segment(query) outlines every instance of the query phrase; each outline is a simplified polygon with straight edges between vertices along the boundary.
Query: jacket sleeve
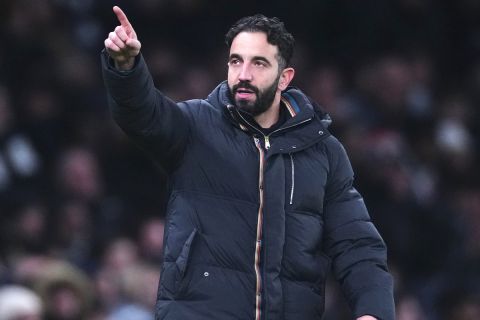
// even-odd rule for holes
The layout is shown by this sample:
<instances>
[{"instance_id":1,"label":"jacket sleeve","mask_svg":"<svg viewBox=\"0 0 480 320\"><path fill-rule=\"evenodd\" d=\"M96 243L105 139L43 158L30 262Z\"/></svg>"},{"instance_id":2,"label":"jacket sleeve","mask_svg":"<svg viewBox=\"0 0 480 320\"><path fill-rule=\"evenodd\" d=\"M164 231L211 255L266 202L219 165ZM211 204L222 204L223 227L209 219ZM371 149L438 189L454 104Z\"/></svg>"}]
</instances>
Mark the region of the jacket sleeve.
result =
<instances>
[{"instance_id":1,"label":"jacket sleeve","mask_svg":"<svg viewBox=\"0 0 480 320\"><path fill-rule=\"evenodd\" d=\"M334 276L340 284L343 292L355 316L370 315L382 320L393 320L395 312L393 297L393 280L387 269L387 252L385 243L371 221L362 197L353 186L353 171L344 147L332 136L327 143L327 150L329 158L330 170L326 189L324 210L325 224L324 251L332 260Z\"/></svg>"},{"instance_id":2,"label":"jacket sleeve","mask_svg":"<svg viewBox=\"0 0 480 320\"><path fill-rule=\"evenodd\" d=\"M126 134L130 136L139 146L155 158L167 172L173 170L181 159L186 146L189 130L189 124L186 116L178 105L155 88L153 81L142 55L137 56L135 67L127 72L118 71L111 65L108 54L104 50L101 54L102 69L104 82L107 90L110 108L113 118Z\"/></svg>"}]
</instances>

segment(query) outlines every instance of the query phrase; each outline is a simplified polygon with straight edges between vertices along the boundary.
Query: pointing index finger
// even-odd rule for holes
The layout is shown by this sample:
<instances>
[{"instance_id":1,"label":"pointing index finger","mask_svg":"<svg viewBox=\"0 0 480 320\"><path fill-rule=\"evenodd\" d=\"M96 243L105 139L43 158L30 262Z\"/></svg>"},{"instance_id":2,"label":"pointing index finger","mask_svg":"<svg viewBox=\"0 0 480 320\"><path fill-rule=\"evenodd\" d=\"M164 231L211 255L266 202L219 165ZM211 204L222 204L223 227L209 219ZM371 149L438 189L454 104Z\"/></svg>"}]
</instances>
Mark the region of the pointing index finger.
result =
<instances>
[{"instance_id":1,"label":"pointing index finger","mask_svg":"<svg viewBox=\"0 0 480 320\"><path fill-rule=\"evenodd\" d=\"M117 17L122 27L127 28L127 30L130 30L132 27L127 17L120 7L114 5L113 10Z\"/></svg>"}]
</instances>

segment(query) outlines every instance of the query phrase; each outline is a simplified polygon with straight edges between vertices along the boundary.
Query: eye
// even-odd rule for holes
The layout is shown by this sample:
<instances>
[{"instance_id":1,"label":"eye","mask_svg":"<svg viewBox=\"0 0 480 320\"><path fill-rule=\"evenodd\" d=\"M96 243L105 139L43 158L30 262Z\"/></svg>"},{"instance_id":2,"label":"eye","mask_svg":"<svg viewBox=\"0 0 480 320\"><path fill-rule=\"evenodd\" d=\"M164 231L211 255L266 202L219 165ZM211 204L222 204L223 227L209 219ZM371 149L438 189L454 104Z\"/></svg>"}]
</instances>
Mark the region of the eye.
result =
<instances>
[{"instance_id":1,"label":"eye","mask_svg":"<svg viewBox=\"0 0 480 320\"><path fill-rule=\"evenodd\" d=\"M254 63L255 66L260 67L266 67L266 63L265 62L260 60L256 60Z\"/></svg>"},{"instance_id":2,"label":"eye","mask_svg":"<svg viewBox=\"0 0 480 320\"><path fill-rule=\"evenodd\" d=\"M240 59L236 58L231 58L228 63L230 64L228 65L236 65L240 64Z\"/></svg>"}]
</instances>

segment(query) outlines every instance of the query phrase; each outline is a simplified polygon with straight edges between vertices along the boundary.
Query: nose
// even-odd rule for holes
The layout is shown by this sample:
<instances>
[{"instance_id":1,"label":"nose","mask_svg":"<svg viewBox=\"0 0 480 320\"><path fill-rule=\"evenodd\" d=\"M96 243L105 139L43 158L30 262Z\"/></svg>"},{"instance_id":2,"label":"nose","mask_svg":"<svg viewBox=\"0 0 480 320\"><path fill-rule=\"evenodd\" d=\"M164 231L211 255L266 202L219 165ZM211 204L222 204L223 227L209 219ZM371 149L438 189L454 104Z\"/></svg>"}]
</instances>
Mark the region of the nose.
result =
<instances>
[{"instance_id":1,"label":"nose","mask_svg":"<svg viewBox=\"0 0 480 320\"><path fill-rule=\"evenodd\" d=\"M248 63L244 63L246 64L243 64L241 70L240 69L239 80L242 81L252 81L252 74Z\"/></svg>"}]
</instances>

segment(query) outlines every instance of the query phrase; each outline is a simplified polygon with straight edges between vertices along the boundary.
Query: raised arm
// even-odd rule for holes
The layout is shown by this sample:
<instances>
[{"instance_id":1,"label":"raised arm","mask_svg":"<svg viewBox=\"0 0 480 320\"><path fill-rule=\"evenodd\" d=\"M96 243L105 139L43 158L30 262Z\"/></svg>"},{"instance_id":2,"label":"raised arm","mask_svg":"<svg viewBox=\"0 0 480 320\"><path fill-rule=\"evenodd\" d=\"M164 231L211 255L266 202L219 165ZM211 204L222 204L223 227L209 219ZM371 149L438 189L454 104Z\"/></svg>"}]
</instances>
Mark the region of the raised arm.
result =
<instances>
[{"instance_id":1,"label":"raised arm","mask_svg":"<svg viewBox=\"0 0 480 320\"><path fill-rule=\"evenodd\" d=\"M105 49L102 53L103 76L109 99L109 103L113 117L118 124L138 145L152 156L168 172L175 168L183 156L189 131L189 123L184 113L178 105L155 88L152 78L145 62L140 52L141 44L133 27L125 14L119 7L115 6L113 10L117 17L120 24L108 36L104 41Z\"/></svg>"}]
</instances>

